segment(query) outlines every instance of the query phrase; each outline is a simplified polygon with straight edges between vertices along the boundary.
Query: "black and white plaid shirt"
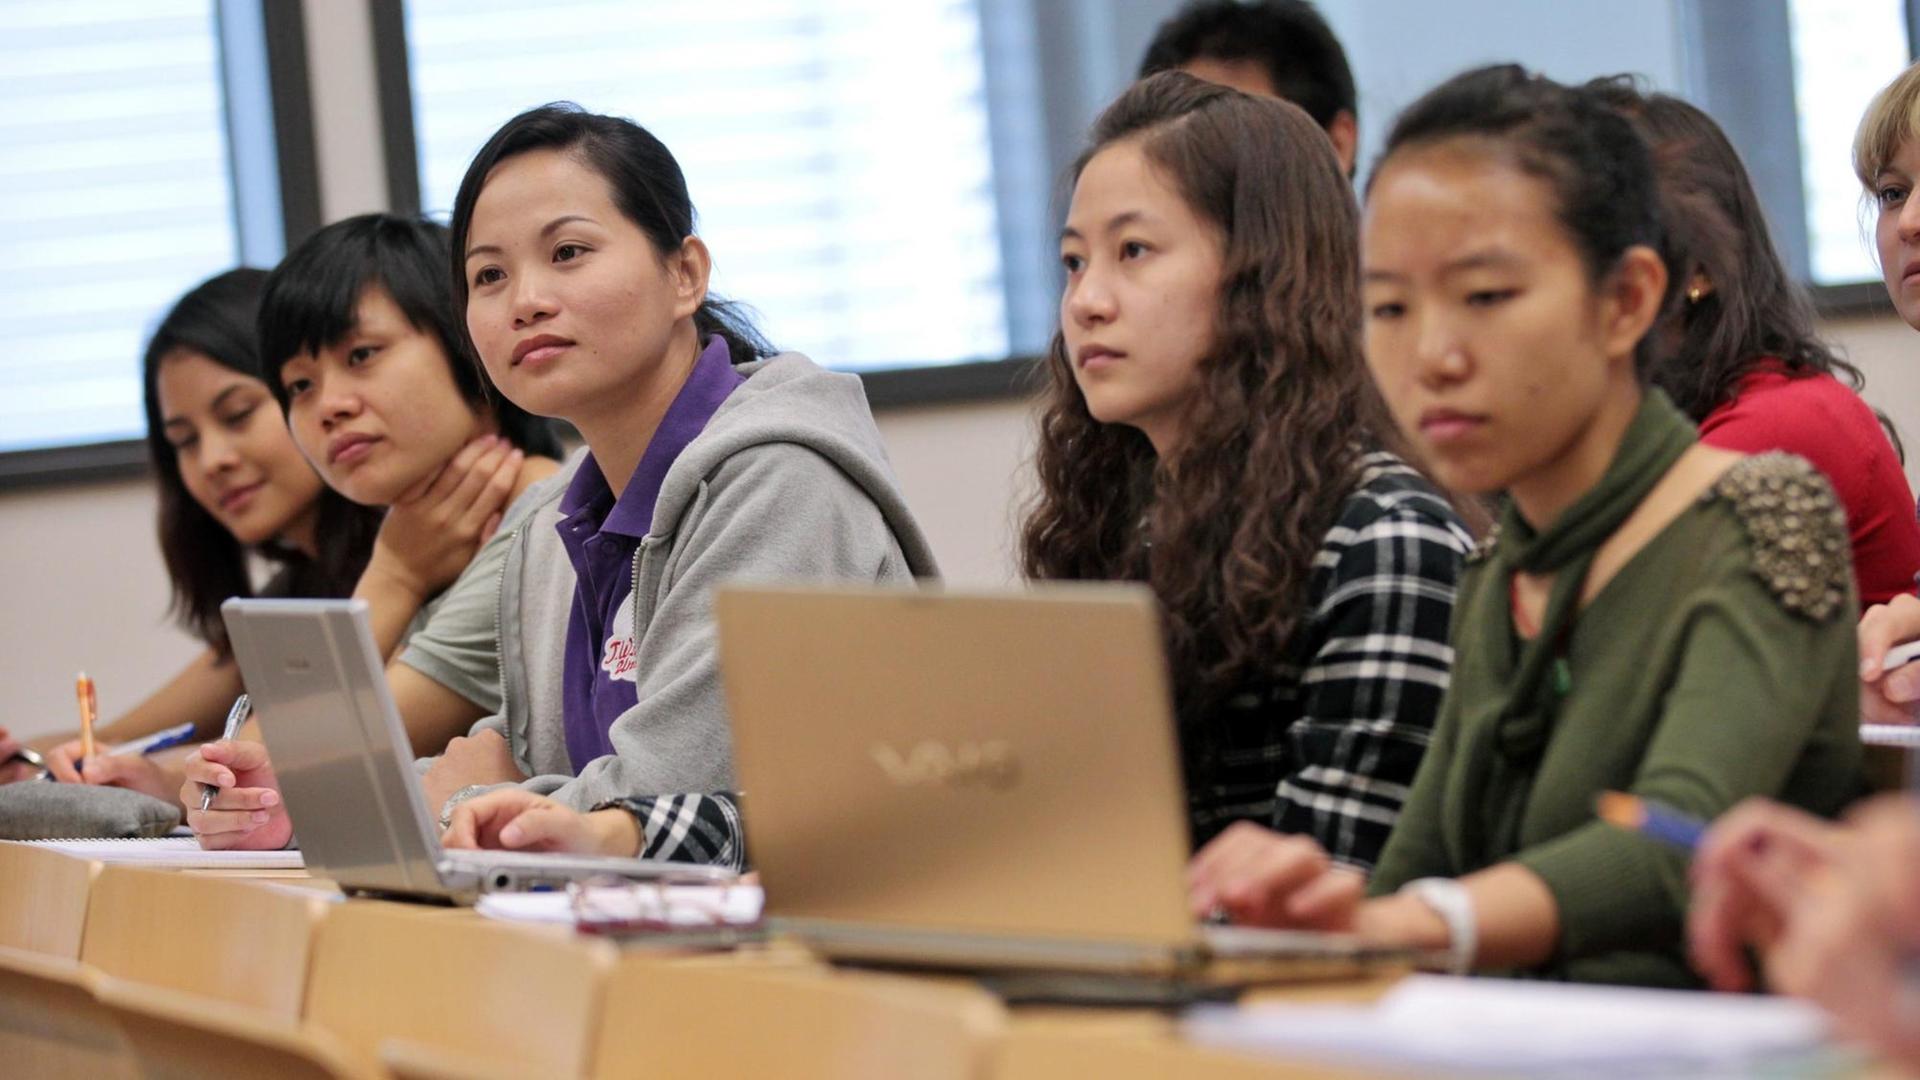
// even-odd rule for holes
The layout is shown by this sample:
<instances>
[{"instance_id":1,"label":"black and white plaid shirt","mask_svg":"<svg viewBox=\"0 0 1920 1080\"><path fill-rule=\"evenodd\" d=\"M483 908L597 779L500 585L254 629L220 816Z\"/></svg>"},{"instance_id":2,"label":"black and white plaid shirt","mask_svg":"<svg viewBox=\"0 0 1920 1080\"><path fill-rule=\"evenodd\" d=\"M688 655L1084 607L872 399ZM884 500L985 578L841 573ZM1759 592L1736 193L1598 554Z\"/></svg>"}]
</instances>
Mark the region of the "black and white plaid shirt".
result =
<instances>
[{"instance_id":1,"label":"black and white plaid shirt","mask_svg":"<svg viewBox=\"0 0 1920 1080\"><path fill-rule=\"evenodd\" d=\"M1190 773L1189 802L1197 848L1237 819L1315 838L1339 864L1370 871L1399 813L1426 748L1453 662L1448 635L1456 583L1473 542L1447 500L1423 477L1387 452L1366 456L1363 477L1316 554L1309 595L1310 613L1269 678L1238 693L1206 717L1203 742L1215 748Z\"/></svg>"},{"instance_id":2,"label":"black and white plaid shirt","mask_svg":"<svg viewBox=\"0 0 1920 1080\"><path fill-rule=\"evenodd\" d=\"M722 866L741 872L747 868L744 832L739 806L740 796L727 793L627 797L604 803L594 809L621 808L634 815L644 836L639 857Z\"/></svg>"}]
</instances>

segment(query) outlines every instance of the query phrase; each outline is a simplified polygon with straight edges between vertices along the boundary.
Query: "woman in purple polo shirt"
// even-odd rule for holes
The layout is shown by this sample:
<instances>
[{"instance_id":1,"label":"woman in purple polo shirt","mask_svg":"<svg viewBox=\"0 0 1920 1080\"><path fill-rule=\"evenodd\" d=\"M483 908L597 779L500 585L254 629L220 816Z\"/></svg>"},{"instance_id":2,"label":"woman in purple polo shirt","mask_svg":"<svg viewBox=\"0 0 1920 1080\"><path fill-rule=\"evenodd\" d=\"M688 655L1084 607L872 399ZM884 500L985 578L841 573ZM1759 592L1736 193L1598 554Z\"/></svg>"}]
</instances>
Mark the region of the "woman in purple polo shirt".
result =
<instances>
[{"instance_id":1,"label":"woman in purple polo shirt","mask_svg":"<svg viewBox=\"0 0 1920 1080\"><path fill-rule=\"evenodd\" d=\"M504 707L497 721L471 739L457 740L426 776L430 794L452 790L442 816L458 814L449 843L553 847L514 821L562 820L578 826L565 845L741 866L745 855L733 800L730 738L717 670L711 589L728 578L904 582L935 571L926 543L898 490L858 379L769 348L736 311L707 293L712 256L693 230L694 212L682 172L667 147L635 123L562 105L534 109L509 121L480 151L462 183L453 213L454 275L473 349L503 394L530 412L569 420L590 448L551 507L529 523L524 557L503 576L501 610L520 614L503 635ZM521 770L496 768L501 743Z\"/></svg>"}]
</instances>

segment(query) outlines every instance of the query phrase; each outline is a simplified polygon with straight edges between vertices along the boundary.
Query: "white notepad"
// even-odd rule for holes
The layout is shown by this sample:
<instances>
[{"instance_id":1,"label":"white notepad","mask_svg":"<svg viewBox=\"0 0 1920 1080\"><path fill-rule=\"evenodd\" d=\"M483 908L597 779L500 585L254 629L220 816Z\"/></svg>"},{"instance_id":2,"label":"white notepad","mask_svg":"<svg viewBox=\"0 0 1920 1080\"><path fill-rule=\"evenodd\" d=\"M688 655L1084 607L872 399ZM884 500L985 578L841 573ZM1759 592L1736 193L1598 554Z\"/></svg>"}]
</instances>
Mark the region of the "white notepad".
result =
<instances>
[{"instance_id":1,"label":"white notepad","mask_svg":"<svg viewBox=\"0 0 1920 1080\"><path fill-rule=\"evenodd\" d=\"M303 869L301 853L296 850L204 850L193 837L165 837L161 838L45 840L25 842L34 846L54 850L80 858L118 864L129 864L170 869Z\"/></svg>"},{"instance_id":2,"label":"white notepad","mask_svg":"<svg viewBox=\"0 0 1920 1080\"><path fill-rule=\"evenodd\" d=\"M1212 1006L1192 1011L1181 1027L1186 1038L1201 1044L1291 1058L1406 1071L1529 1076L1746 1076L1755 1068L1829 1053L1826 1018L1813 1004L1786 998L1420 975L1408 977L1372 1006Z\"/></svg>"},{"instance_id":3,"label":"white notepad","mask_svg":"<svg viewBox=\"0 0 1920 1080\"><path fill-rule=\"evenodd\" d=\"M746 926L759 921L764 900L761 888L750 885L589 886L582 906L589 920L616 921L654 920L672 927L692 928L713 925ZM496 892L481 896L475 904L476 913L489 918L520 922L577 924L574 898L565 891L537 892Z\"/></svg>"}]
</instances>

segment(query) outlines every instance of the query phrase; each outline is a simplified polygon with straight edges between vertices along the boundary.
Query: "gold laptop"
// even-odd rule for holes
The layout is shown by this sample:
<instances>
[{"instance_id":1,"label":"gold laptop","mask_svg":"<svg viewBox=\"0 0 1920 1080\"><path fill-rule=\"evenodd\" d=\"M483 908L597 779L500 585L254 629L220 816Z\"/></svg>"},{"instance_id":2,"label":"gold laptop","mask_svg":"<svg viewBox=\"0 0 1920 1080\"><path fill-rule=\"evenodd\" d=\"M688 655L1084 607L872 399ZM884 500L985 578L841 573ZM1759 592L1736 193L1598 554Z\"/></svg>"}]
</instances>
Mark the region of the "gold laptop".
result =
<instances>
[{"instance_id":1,"label":"gold laptop","mask_svg":"<svg viewBox=\"0 0 1920 1080\"><path fill-rule=\"evenodd\" d=\"M725 587L716 594L722 665L751 854L764 884L768 919L831 956L851 960L973 969L1075 971L1226 981L1326 977L1408 960L1407 953L1369 948L1350 936L1199 926L1189 912L1184 878L1191 843L1157 609L1150 591L1138 586L1083 583L995 593L890 589Z\"/></svg>"}]
</instances>

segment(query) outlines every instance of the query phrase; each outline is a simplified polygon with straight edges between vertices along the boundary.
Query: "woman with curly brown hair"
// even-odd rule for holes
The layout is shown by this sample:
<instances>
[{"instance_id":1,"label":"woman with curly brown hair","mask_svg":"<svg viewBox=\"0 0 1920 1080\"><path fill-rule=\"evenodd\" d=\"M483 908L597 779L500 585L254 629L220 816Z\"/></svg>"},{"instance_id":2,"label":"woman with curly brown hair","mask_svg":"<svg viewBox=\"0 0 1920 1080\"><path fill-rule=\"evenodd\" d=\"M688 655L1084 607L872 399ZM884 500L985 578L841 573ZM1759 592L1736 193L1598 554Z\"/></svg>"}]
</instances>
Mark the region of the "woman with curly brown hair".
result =
<instances>
[{"instance_id":1,"label":"woman with curly brown hair","mask_svg":"<svg viewBox=\"0 0 1920 1080\"><path fill-rule=\"evenodd\" d=\"M1238 820L1313 837L1342 865L1370 868L1399 813L1447 682L1451 653L1446 640L1455 580L1471 540L1445 498L1392 450L1396 439L1360 354L1356 212L1349 185L1324 136L1300 109L1167 72L1139 82L1104 113L1080 162L1060 250L1068 278L1048 365L1052 385L1038 440L1039 498L1024 527L1023 565L1031 578L1144 580L1163 603L1196 849Z\"/></svg>"}]
</instances>

